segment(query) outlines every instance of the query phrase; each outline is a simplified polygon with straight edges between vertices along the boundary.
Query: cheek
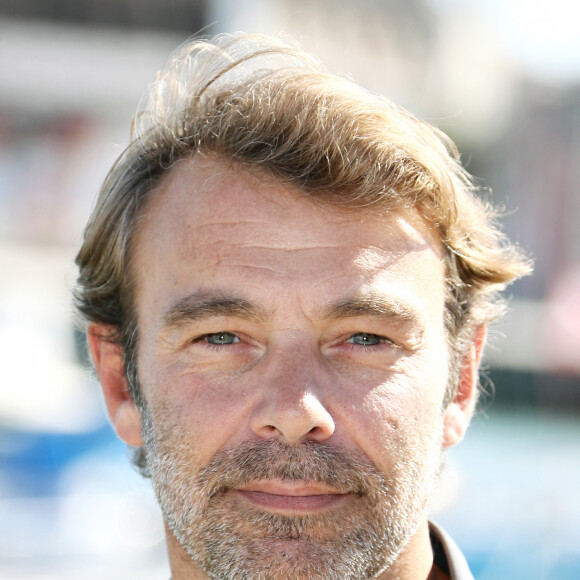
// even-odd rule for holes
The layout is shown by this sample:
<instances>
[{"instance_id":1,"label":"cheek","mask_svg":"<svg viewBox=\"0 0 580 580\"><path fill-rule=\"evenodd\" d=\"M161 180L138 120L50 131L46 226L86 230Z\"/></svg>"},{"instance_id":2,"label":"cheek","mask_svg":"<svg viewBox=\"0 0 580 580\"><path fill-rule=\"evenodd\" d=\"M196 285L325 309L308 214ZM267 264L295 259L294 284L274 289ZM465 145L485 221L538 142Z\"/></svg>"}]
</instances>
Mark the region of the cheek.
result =
<instances>
[{"instance_id":1,"label":"cheek","mask_svg":"<svg viewBox=\"0 0 580 580\"><path fill-rule=\"evenodd\" d=\"M154 381L149 382L145 394L153 414L167 418L166 422L174 432L170 437L178 437L191 448L191 453L196 455L196 460L203 465L223 448L239 442L245 431L251 406L248 394L249 390L238 382L234 388L231 382L215 377L202 376L192 373L180 373L171 368L154 374Z\"/></svg>"},{"instance_id":2,"label":"cheek","mask_svg":"<svg viewBox=\"0 0 580 580\"><path fill-rule=\"evenodd\" d=\"M350 397L349 401L343 403L341 412L345 430L356 445L383 471L390 472L399 459L407 455L415 456L430 453L432 449L441 447L441 436L442 416L440 412L444 388L444 375L437 375L438 380L434 383L431 373L418 373L416 367L413 373L407 372L396 373L387 380L373 387L367 387L361 397Z\"/></svg>"}]
</instances>

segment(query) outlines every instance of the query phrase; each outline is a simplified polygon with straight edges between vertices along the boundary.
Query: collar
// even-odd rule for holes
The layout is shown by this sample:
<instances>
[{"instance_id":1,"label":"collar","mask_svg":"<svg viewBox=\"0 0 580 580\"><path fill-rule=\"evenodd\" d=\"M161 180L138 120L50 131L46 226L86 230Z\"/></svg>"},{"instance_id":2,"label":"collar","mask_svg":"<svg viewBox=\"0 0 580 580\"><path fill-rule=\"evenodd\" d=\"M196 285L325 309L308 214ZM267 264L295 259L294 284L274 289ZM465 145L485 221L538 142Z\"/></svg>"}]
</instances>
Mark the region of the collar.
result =
<instances>
[{"instance_id":1,"label":"collar","mask_svg":"<svg viewBox=\"0 0 580 580\"><path fill-rule=\"evenodd\" d=\"M430 534L434 557L434 562L442 570L449 575L451 580L475 580L470 570L466 560L460 549L446 532L436 524L429 522Z\"/></svg>"}]
</instances>

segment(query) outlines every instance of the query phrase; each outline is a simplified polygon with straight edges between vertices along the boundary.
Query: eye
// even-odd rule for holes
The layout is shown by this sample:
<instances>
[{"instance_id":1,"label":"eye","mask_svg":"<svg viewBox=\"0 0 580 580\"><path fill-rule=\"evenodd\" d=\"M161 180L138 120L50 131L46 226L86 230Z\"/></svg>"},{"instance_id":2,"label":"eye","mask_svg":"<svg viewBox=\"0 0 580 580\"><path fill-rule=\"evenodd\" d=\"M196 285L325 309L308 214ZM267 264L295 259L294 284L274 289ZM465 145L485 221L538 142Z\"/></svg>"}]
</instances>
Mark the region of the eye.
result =
<instances>
[{"instance_id":1,"label":"eye","mask_svg":"<svg viewBox=\"0 0 580 580\"><path fill-rule=\"evenodd\" d=\"M232 333L223 331L225 332L221 332L208 334L203 337L203 340L208 343L214 345L228 345L236 343L240 341L239 337Z\"/></svg>"},{"instance_id":2,"label":"eye","mask_svg":"<svg viewBox=\"0 0 580 580\"><path fill-rule=\"evenodd\" d=\"M384 342L391 342L384 337L375 334L367 333L356 333L349 338L346 342L361 346L374 346L380 344Z\"/></svg>"}]
</instances>

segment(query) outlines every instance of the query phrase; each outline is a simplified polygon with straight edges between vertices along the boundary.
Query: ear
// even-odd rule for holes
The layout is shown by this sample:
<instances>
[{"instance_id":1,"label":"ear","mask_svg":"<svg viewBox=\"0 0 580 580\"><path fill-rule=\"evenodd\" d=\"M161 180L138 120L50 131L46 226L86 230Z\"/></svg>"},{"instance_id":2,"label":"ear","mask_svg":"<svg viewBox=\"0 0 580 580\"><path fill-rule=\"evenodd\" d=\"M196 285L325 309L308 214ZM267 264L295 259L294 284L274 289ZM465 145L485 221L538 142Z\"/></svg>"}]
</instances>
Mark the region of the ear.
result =
<instances>
[{"instance_id":1,"label":"ear","mask_svg":"<svg viewBox=\"0 0 580 580\"><path fill-rule=\"evenodd\" d=\"M129 445L137 447L142 445L140 414L130 394L128 383L125 374L122 347L111 340L111 329L104 326L90 323L87 332L87 337L89 349L97 375L100 381L109 418L118 436Z\"/></svg>"},{"instance_id":2,"label":"ear","mask_svg":"<svg viewBox=\"0 0 580 580\"><path fill-rule=\"evenodd\" d=\"M448 406L444 415L443 448L451 447L460 441L464 435L471 419L477 398L478 372L486 336L486 326L481 326L476 331L469 348L462 361L457 391L454 399Z\"/></svg>"}]
</instances>

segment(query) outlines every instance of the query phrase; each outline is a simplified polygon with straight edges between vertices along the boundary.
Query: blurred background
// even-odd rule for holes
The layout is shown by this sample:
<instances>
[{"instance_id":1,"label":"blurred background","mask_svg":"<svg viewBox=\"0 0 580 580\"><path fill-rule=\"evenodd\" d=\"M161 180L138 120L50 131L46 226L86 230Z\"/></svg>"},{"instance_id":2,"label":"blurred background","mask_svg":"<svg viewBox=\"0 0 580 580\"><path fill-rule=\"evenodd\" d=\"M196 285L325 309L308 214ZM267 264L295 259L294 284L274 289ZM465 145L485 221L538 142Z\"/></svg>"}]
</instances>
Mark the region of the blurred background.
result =
<instances>
[{"instance_id":1,"label":"blurred background","mask_svg":"<svg viewBox=\"0 0 580 580\"><path fill-rule=\"evenodd\" d=\"M535 258L536 273L510 288L512 311L492 332L483 385L487 394L466 440L449 454L433 516L448 529L465 552L478 580L570 580L580 578L580 173L580 4L575 0L279 0L0 0L0 579L158 580L168 577L161 522L150 488L129 466L123 445L115 439L104 415L99 389L87 369L82 339L74 328L70 296L75 277L73 261L90 208L106 171L128 142L130 119L140 97L171 50L195 32L246 31L285 32L297 37L335 72L344 73L441 127L457 141L467 168L493 191L491 199L505 210L505 230Z\"/></svg>"}]
</instances>

